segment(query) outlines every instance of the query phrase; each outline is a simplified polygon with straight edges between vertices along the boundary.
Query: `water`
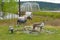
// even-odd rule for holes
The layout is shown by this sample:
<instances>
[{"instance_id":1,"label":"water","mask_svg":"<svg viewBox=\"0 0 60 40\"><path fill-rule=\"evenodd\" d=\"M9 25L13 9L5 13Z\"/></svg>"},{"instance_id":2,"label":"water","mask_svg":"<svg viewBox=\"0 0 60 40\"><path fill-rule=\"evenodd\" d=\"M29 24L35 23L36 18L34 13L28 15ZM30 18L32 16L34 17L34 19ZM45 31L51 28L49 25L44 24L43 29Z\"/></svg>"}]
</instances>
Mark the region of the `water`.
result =
<instances>
[{"instance_id":1,"label":"water","mask_svg":"<svg viewBox=\"0 0 60 40\"><path fill-rule=\"evenodd\" d=\"M7 19L18 18L20 16L15 14L9 13L5 16L3 17L5 18L0 17L0 20Z\"/></svg>"}]
</instances>

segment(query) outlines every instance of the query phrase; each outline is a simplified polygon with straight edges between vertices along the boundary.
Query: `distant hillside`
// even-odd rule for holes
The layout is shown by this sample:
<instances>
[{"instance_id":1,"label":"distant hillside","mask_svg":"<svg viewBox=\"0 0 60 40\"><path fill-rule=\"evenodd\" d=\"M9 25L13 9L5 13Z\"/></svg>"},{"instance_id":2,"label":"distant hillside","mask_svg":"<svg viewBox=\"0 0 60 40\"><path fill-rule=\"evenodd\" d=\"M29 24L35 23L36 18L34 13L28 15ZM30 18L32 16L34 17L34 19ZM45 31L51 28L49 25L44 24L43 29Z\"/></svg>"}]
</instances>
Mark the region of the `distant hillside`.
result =
<instances>
[{"instance_id":1,"label":"distant hillside","mask_svg":"<svg viewBox=\"0 0 60 40\"><path fill-rule=\"evenodd\" d=\"M60 10L60 4L53 3L45 2L40 2L36 1L36 3L38 3L40 7L41 10ZM25 2L21 2L21 4L23 3ZM30 2L32 2L31 0ZM34 0L33 2L35 2Z\"/></svg>"}]
</instances>

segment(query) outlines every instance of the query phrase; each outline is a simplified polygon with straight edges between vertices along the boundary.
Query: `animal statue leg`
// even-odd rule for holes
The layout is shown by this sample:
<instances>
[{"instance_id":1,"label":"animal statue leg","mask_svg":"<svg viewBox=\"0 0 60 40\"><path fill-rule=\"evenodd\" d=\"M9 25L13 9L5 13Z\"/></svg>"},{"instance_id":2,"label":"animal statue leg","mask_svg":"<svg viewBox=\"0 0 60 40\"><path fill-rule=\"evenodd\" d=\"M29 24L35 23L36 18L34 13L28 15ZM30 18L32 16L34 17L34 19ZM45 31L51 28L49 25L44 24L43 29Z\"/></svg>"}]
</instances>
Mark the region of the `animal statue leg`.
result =
<instances>
[{"instance_id":1,"label":"animal statue leg","mask_svg":"<svg viewBox=\"0 0 60 40\"><path fill-rule=\"evenodd\" d=\"M17 21L17 25L19 28L20 23L18 19Z\"/></svg>"},{"instance_id":2,"label":"animal statue leg","mask_svg":"<svg viewBox=\"0 0 60 40\"><path fill-rule=\"evenodd\" d=\"M40 33L42 30L42 25L40 28Z\"/></svg>"},{"instance_id":3,"label":"animal statue leg","mask_svg":"<svg viewBox=\"0 0 60 40\"><path fill-rule=\"evenodd\" d=\"M32 20L32 17L28 16L30 17L27 17L27 19Z\"/></svg>"},{"instance_id":4,"label":"animal statue leg","mask_svg":"<svg viewBox=\"0 0 60 40\"><path fill-rule=\"evenodd\" d=\"M33 25L33 31L35 31L36 25Z\"/></svg>"}]
</instances>

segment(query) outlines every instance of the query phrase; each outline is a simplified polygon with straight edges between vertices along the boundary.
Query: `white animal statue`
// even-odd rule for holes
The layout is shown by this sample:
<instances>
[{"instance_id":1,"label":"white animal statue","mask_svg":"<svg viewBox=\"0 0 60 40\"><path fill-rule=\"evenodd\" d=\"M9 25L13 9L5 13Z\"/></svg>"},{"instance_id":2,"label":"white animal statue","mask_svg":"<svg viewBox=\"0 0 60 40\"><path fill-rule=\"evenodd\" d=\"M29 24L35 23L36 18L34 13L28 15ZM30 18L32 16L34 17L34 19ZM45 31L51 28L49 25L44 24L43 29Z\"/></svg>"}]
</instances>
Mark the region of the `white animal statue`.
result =
<instances>
[{"instance_id":1,"label":"white animal statue","mask_svg":"<svg viewBox=\"0 0 60 40\"><path fill-rule=\"evenodd\" d=\"M24 23L26 23L27 19L33 20L32 19L32 15L31 17L32 12L26 12L25 15L18 17L17 24Z\"/></svg>"},{"instance_id":2,"label":"white animal statue","mask_svg":"<svg viewBox=\"0 0 60 40\"><path fill-rule=\"evenodd\" d=\"M32 21L32 12L26 12L25 14L27 17L27 19L31 19Z\"/></svg>"}]
</instances>

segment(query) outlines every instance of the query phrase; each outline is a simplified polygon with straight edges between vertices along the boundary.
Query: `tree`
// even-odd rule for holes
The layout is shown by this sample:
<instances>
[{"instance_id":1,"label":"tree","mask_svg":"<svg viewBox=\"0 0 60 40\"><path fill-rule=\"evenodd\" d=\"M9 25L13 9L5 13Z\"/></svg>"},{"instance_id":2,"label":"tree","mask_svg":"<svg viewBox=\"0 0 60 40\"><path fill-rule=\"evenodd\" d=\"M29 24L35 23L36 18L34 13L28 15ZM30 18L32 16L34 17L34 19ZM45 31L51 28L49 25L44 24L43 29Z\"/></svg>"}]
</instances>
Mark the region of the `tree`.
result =
<instances>
[{"instance_id":1,"label":"tree","mask_svg":"<svg viewBox=\"0 0 60 40\"><path fill-rule=\"evenodd\" d=\"M6 12L11 13L17 13L18 11L18 3L14 0L0 0L0 11L1 11L3 15L2 16L4 19L4 16L8 13Z\"/></svg>"},{"instance_id":2,"label":"tree","mask_svg":"<svg viewBox=\"0 0 60 40\"><path fill-rule=\"evenodd\" d=\"M10 0L8 3L7 0L5 0L4 3L3 10L4 12L15 13L18 11L18 3L14 0Z\"/></svg>"},{"instance_id":3,"label":"tree","mask_svg":"<svg viewBox=\"0 0 60 40\"><path fill-rule=\"evenodd\" d=\"M2 0L0 0L0 11L3 11L1 10Z\"/></svg>"}]
</instances>

